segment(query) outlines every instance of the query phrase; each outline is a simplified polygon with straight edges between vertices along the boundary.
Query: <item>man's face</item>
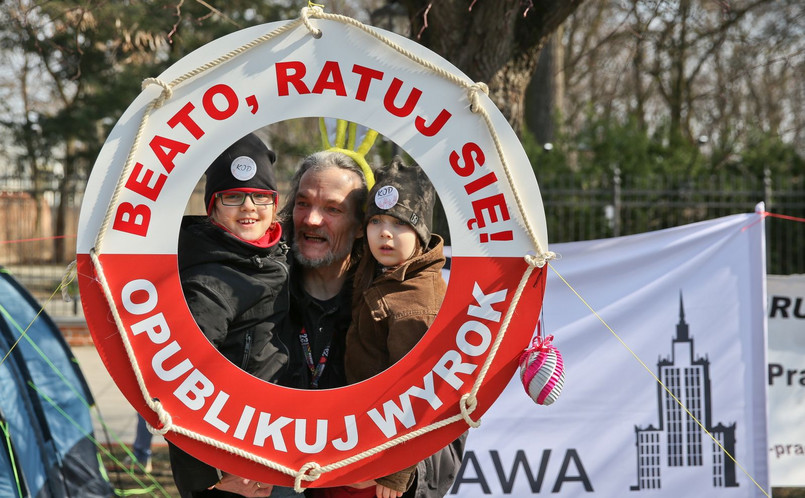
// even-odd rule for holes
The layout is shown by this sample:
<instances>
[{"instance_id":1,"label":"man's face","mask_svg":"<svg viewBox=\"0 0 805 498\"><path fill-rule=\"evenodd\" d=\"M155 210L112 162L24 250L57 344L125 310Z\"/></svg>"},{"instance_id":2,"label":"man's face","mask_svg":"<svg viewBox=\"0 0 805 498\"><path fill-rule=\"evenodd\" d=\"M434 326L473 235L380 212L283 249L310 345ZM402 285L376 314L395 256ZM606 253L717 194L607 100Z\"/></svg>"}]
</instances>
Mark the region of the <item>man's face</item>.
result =
<instances>
[{"instance_id":1,"label":"man's face","mask_svg":"<svg viewBox=\"0 0 805 498\"><path fill-rule=\"evenodd\" d=\"M348 259L355 239L362 236L361 224L356 218L356 196L351 194L357 189L363 188L361 182L356 173L336 167L332 167L319 171L308 171L302 176L293 207L294 239L293 249L297 260L304 266L314 268L324 267L332 265L342 266Z\"/></svg>"}]
</instances>

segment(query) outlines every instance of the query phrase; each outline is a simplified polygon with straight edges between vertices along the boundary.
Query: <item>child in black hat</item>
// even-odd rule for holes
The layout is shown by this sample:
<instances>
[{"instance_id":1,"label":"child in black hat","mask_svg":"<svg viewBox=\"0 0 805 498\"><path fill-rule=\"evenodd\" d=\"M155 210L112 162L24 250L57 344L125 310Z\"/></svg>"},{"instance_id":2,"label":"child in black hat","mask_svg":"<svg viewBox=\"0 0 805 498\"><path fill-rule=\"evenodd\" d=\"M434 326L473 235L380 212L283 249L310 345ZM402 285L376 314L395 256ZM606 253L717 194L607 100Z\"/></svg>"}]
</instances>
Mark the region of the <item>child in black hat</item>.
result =
<instances>
[{"instance_id":1,"label":"child in black hat","mask_svg":"<svg viewBox=\"0 0 805 498\"><path fill-rule=\"evenodd\" d=\"M396 156L390 164L375 171L376 183L370 192L366 215L364 255L356 271L352 323L347 333L345 366L348 383L355 383L369 378L383 371L406 355L424 335L436 317L445 295L446 285L441 272L445 262L442 237L431 233L431 221L435 199L433 186L419 166L405 164ZM377 488L368 488L368 496L401 496L411 485L415 477L415 466L376 480ZM354 489L344 495L355 497Z\"/></svg>"},{"instance_id":2,"label":"child in black hat","mask_svg":"<svg viewBox=\"0 0 805 498\"><path fill-rule=\"evenodd\" d=\"M199 327L209 341L229 360L248 373L270 382L276 381L287 363L287 348L280 341L278 329L289 308L287 248L282 239L282 229L276 218L278 200L273 166L276 156L255 134L249 134L235 142L213 161L206 172L205 203L208 216L184 216L179 235L178 260L181 283L186 302ZM170 453L174 479L181 496L195 496L222 484L222 475L217 469L194 458L171 444ZM247 491L268 488L266 484L246 481L251 487Z\"/></svg>"}]
</instances>

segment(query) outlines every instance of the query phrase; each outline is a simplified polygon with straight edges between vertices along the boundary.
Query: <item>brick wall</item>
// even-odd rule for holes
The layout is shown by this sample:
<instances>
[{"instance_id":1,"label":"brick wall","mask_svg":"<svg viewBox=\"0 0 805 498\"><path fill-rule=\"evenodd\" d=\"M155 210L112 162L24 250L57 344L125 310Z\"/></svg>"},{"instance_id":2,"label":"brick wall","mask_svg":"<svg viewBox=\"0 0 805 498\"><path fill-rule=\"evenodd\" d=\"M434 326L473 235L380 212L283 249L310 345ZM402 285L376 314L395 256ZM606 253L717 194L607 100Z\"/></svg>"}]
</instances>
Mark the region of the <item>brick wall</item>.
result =
<instances>
[{"instance_id":1,"label":"brick wall","mask_svg":"<svg viewBox=\"0 0 805 498\"><path fill-rule=\"evenodd\" d=\"M53 257L53 243L49 240L53 235L51 211L45 200L41 198L37 210L37 202L29 193L15 192L0 192L0 249L0 260L3 264L47 261Z\"/></svg>"},{"instance_id":2,"label":"brick wall","mask_svg":"<svg viewBox=\"0 0 805 498\"><path fill-rule=\"evenodd\" d=\"M65 339L71 347L82 346L89 346L94 344L91 334L84 320L55 320Z\"/></svg>"}]
</instances>

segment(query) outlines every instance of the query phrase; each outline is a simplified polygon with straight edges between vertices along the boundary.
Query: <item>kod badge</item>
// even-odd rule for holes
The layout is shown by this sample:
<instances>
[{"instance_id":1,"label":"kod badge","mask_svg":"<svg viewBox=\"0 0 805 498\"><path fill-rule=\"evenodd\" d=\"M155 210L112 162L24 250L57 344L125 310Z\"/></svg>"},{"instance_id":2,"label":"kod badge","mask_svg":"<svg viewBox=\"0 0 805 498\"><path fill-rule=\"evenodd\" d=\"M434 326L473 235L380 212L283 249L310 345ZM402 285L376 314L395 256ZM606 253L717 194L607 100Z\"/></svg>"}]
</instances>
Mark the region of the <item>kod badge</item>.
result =
<instances>
[{"instance_id":1,"label":"kod badge","mask_svg":"<svg viewBox=\"0 0 805 498\"><path fill-rule=\"evenodd\" d=\"M254 177L257 171L256 162L251 157L245 156L240 156L233 161L231 165L232 176L241 181L246 181Z\"/></svg>"},{"instance_id":2,"label":"kod badge","mask_svg":"<svg viewBox=\"0 0 805 498\"><path fill-rule=\"evenodd\" d=\"M378 190L375 197L375 203L378 208L386 210L391 208L396 205L399 199L399 191L393 186L387 186Z\"/></svg>"}]
</instances>

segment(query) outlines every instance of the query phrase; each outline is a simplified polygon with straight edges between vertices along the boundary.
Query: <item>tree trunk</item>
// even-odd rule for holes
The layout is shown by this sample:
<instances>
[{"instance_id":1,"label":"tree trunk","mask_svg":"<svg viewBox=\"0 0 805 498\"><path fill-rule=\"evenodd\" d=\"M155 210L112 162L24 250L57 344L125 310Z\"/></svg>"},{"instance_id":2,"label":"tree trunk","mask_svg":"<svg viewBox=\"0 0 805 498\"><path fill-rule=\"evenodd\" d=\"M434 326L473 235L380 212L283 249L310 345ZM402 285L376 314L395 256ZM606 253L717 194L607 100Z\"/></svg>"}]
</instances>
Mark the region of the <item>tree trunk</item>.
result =
<instances>
[{"instance_id":1,"label":"tree trunk","mask_svg":"<svg viewBox=\"0 0 805 498\"><path fill-rule=\"evenodd\" d=\"M447 59L473 81L486 83L489 87L489 95L517 134L521 136L525 122L525 106L526 90L536 70L540 50L548 38L584 0L546 0L535 3L529 0L438 0L398 0L407 9L411 26L410 37ZM438 207L434 210L433 231L444 236L448 245L450 240L446 217L442 209Z\"/></svg>"},{"instance_id":2,"label":"tree trunk","mask_svg":"<svg viewBox=\"0 0 805 498\"><path fill-rule=\"evenodd\" d=\"M487 83L490 90L490 97L519 135L524 125L526 89L535 71L540 50L547 39L583 0L548 0L537 2L517 0L477 0L471 3L464 0L401 0L408 10L412 28L411 37L447 59L474 81Z\"/></svg>"},{"instance_id":3,"label":"tree trunk","mask_svg":"<svg viewBox=\"0 0 805 498\"><path fill-rule=\"evenodd\" d=\"M59 196L57 201L55 225L54 229L56 237L65 235L67 231L67 214L72 202L72 196L74 192L74 178L78 169L77 165L80 159L77 158L77 147L74 140L69 140L66 145L65 156L63 160L64 170L64 175L59 182ZM54 238L54 262L65 262L72 258L72 254L68 255L65 238Z\"/></svg>"},{"instance_id":4,"label":"tree trunk","mask_svg":"<svg viewBox=\"0 0 805 498\"><path fill-rule=\"evenodd\" d=\"M66 233L66 228L67 210L73 190L70 185L72 182L65 178L59 183L59 194L54 231L56 237L54 240L54 254L53 256L54 262L60 263L68 260L66 241L63 237Z\"/></svg>"},{"instance_id":5,"label":"tree trunk","mask_svg":"<svg viewBox=\"0 0 805 498\"><path fill-rule=\"evenodd\" d=\"M564 58L562 54L561 26L549 39L540 54L536 70L531 82L528 86L526 92L526 105L527 113L525 119L526 126L530 130L538 144L553 143L556 139L557 130L556 113L562 111L564 107L563 101L564 97L563 80L561 73L561 66Z\"/></svg>"}]
</instances>

